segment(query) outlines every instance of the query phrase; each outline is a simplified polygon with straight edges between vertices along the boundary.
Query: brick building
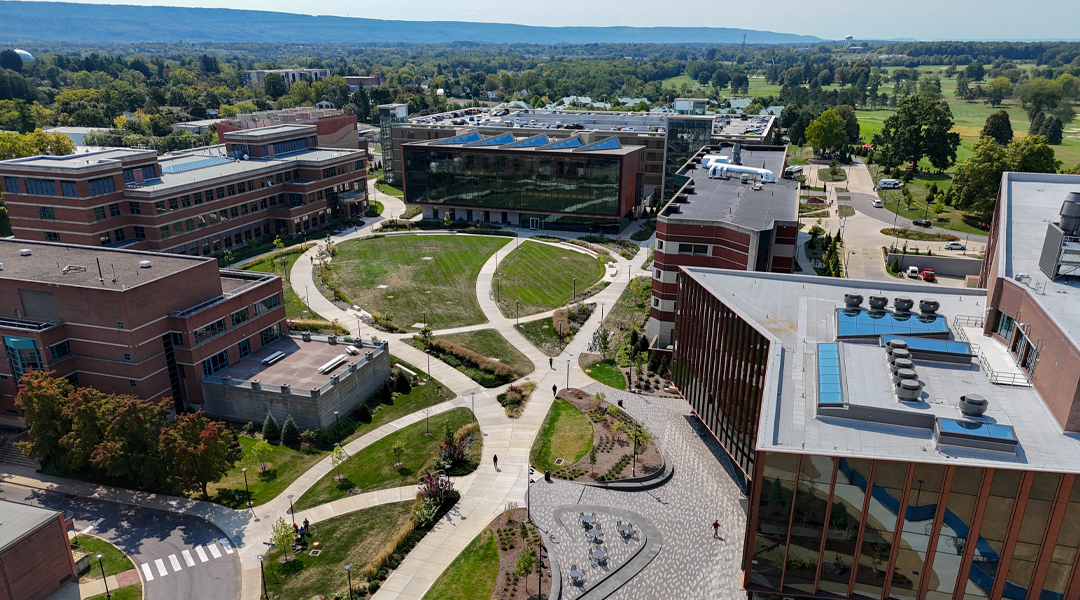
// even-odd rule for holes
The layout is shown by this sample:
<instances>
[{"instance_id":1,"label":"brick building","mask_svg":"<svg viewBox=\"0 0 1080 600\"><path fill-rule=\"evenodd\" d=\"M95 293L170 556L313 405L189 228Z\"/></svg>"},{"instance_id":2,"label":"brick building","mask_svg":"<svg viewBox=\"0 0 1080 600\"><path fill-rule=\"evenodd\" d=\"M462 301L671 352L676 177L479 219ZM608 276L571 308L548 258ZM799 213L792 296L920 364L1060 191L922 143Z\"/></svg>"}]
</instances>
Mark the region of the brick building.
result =
<instances>
[{"instance_id":1,"label":"brick building","mask_svg":"<svg viewBox=\"0 0 1080 600\"><path fill-rule=\"evenodd\" d=\"M19 376L32 369L47 370L103 392L131 394L149 401L172 397L178 407L199 407L203 404L201 378L222 370L281 338L286 331L281 281L277 276L256 272L219 270L216 259L0 238L0 396L0 424L20 428L26 426L14 402Z\"/></svg>"},{"instance_id":2,"label":"brick building","mask_svg":"<svg viewBox=\"0 0 1080 600\"><path fill-rule=\"evenodd\" d=\"M1027 222L1045 232L1047 224L1034 215L994 226L998 236L1034 247L1030 252L998 242L998 253L987 261L1006 269L989 290L933 287L899 281L862 281L798 275L683 267L678 284L674 383L737 466L748 496L748 515L742 559L742 585L754 598L966 599L1074 600L1080 596L1080 439L1068 416L1075 413L1076 343L1068 330L1076 324L1064 302L1034 293L1019 304L1020 315L1011 337L982 328L1006 311L1015 269L1039 247L1023 236ZM1052 181L1006 177L1004 213L1027 210L1034 193L1065 199ZM1015 331L1038 335L1031 344L1042 352L1029 380ZM1041 324L1031 316L1041 304L1050 318ZM1049 330L1052 320L1062 328L1059 339Z\"/></svg>"},{"instance_id":3,"label":"brick building","mask_svg":"<svg viewBox=\"0 0 1080 600\"><path fill-rule=\"evenodd\" d=\"M333 217L359 216L366 210L366 151L317 148L318 126L309 124L284 124L224 133L225 144L159 157L154 151L121 148L64 156L40 156L0 161L0 176L14 233L18 238L94 246L118 247L207 256L242 245L255 238L281 233L296 234L324 227Z\"/></svg>"},{"instance_id":4,"label":"brick building","mask_svg":"<svg viewBox=\"0 0 1080 600\"><path fill-rule=\"evenodd\" d=\"M783 168L787 148L775 146L744 146L727 143L700 148L673 178L679 182L678 192L660 211L657 219L656 244L654 257L652 303L647 335L654 347L662 350L673 345L680 266L707 267L753 271L791 273L794 269L798 220L797 182L776 177Z\"/></svg>"},{"instance_id":5,"label":"brick building","mask_svg":"<svg viewBox=\"0 0 1080 600\"><path fill-rule=\"evenodd\" d=\"M284 124L311 124L316 126L316 147L321 148L360 149L367 150L367 143L359 138L356 114L346 114L343 110L329 109L319 109L311 107L297 107L286 109L240 114L235 117L217 121L216 127L219 143L226 144L225 134L232 131L274 126Z\"/></svg>"},{"instance_id":6,"label":"brick building","mask_svg":"<svg viewBox=\"0 0 1080 600\"><path fill-rule=\"evenodd\" d=\"M75 566L63 521L63 514L57 511L0 500L0 600L45 600L66 584L76 579Z\"/></svg>"}]
</instances>

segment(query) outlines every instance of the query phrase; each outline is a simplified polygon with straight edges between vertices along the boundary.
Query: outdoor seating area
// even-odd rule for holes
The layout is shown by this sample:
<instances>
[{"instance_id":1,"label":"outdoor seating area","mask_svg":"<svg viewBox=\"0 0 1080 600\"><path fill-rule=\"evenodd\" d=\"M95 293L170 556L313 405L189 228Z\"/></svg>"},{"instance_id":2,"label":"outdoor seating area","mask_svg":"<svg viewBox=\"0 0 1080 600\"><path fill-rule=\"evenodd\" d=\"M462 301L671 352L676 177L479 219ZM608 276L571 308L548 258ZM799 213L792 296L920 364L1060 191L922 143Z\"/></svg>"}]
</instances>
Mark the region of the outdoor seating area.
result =
<instances>
[{"instance_id":1,"label":"outdoor seating area","mask_svg":"<svg viewBox=\"0 0 1080 600\"><path fill-rule=\"evenodd\" d=\"M630 557L636 550L641 540L638 530L631 523L608 514L580 511L575 514L578 531L572 531L560 546L560 558L565 580L570 584L563 589L563 598L575 598L584 593ZM577 529L570 523L571 516L566 516L566 528Z\"/></svg>"}]
</instances>

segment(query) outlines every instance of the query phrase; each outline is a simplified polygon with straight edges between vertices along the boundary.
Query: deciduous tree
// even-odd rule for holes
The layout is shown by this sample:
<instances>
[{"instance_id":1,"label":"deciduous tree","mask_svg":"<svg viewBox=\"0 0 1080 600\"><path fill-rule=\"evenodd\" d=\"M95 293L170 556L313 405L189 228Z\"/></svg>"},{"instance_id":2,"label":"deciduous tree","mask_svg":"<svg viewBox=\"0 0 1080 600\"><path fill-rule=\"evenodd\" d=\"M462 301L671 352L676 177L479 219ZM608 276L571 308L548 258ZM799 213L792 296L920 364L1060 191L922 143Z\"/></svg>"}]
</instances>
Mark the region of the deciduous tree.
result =
<instances>
[{"instance_id":1,"label":"deciduous tree","mask_svg":"<svg viewBox=\"0 0 1080 600\"><path fill-rule=\"evenodd\" d=\"M836 150L846 146L848 138L844 128L845 124L844 120L833 108L825 111L807 127L806 132L807 143L819 152L830 150Z\"/></svg>"},{"instance_id":2,"label":"deciduous tree","mask_svg":"<svg viewBox=\"0 0 1080 600\"><path fill-rule=\"evenodd\" d=\"M1003 110L999 110L988 116L979 138L988 136L994 138L997 143L1003 146L1009 145L1013 138L1013 131L1010 118L1007 112Z\"/></svg>"},{"instance_id":3,"label":"deciduous tree","mask_svg":"<svg viewBox=\"0 0 1080 600\"><path fill-rule=\"evenodd\" d=\"M68 432L63 415L68 399L74 388L67 379L55 377L43 371L33 371L24 375L19 381L19 387L15 404L24 411L24 418L29 428L28 441L16 443L20 450L28 457L50 457L58 459L62 450L59 441Z\"/></svg>"},{"instance_id":4,"label":"deciduous tree","mask_svg":"<svg viewBox=\"0 0 1080 600\"><path fill-rule=\"evenodd\" d=\"M926 156L935 168L946 169L955 162L957 148L960 142L959 134L950 131L953 125L951 110L945 102L917 95L902 100L896 113L885 120L882 130L873 137L873 144L880 149L880 163L889 167L894 167L904 162L911 162L916 170L919 160Z\"/></svg>"},{"instance_id":5,"label":"deciduous tree","mask_svg":"<svg viewBox=\"0 0 1080 600\"><path fill-rule=\"evenodd\" d=\"M203 497L208 497L207 484L220 480L243 456L242 450L233 432L221 422L212 421L199 412L192 414L179 414L168 428L162 432L161 442L164 460L170 465L169 483L182 492L201 490Z\"/></svg>"}]
</instances>

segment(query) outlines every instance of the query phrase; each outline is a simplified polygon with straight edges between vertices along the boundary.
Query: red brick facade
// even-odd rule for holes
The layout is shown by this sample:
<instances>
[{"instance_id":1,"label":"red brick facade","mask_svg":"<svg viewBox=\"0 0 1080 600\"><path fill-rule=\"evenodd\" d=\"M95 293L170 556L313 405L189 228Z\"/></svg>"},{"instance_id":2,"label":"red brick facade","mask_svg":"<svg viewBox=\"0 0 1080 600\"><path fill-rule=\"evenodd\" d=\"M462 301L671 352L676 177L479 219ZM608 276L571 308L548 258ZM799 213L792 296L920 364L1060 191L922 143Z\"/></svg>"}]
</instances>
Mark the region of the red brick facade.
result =
<instances>
[{"instance_id":1,"label":"red brick facade","mask_svg":"<svg viewBox=\"0 0 1080 600\"><path fill-rule=\"evenodd\" d=\"M0 551L0 600L45 600L69 582L74 581L74 563L60 512L54 518Z\"/></svg>"}]
</instances>

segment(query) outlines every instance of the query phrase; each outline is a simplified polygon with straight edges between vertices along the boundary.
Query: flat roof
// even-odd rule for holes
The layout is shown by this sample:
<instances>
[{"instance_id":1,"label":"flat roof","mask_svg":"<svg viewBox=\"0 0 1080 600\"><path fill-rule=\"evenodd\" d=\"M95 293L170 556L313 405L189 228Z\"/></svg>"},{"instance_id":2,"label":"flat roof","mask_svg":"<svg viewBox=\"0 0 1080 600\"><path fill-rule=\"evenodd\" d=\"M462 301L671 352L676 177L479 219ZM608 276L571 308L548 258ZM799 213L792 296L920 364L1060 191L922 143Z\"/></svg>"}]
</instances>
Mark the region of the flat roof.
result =
<instances>
[{"instance_id":1,"label":"flat roof","mask_svg":"<svg viewBox=\"0 0 1080 600\"><path fill-rule=\"evenodd\" d=\"M567 131L562 135L549 134L545 136L524 135L516 137L509 133L486 133L481 130L472 129L453 137L429 140L405 141L402 146L427 146L439 148L480 149L530 153L541 152L563 153L567 152L593 155L597 154L608 155L626 155L642 149L645 146L622 146L615 136L602 137L591 143L579 136L572 130ZM546 136L548 143L541 145L523 145L519 143L528 140L536 140Z\"/></svg>"},{"instance_id":2,"label":"flat roof","mask_svg":"<svg viewBox=\"0 0 1080 600\"><path fill-rule=\"evenodd\" d=\"M4 500L0 500L0 551L6 550L10 545L22 537L35 531L43 525L56 517L59 511L42 508Z\"/></svg>"},{"instance_id":3,"label":"flat roof","mask_svg":"<svg viewBox=\"0 0 1080 600\"><path fill-rule=\"evenodd\" d=\"M1080 434L1065 433L1035 388L993 385L978 360L969 365L914 359L916 373L923 387L919 402L901 403L895 396L885 352L877 340L837 340L837 310L845 307L845 293L886 296L891 307L894 298L931 299L940 302L939 311L955 329L954 316L983 316L986 305L985 290L941 287L897 281L867 281L794 275L683 267L684 274L702 285L770 340L771 344L756 447L760 449L838 456L1080 473ZM821 414L819 405L818 344L839 342L840 372L846 402L866 412L888 411L910 420L931 419L966 420L957 408L961 395L978 394L989 400L989 409L982 422L1012 428L1019 443L1014 453L939 444L931 429ZM983 346L997 343L987 337L970 340Z\"/></svg>"},{"instance_id":4,"label":"flat roof","mask_svg":"<svg viewBox=\"0 0 1080 600\"><path fill-rule=\"evenodd\" d=\"M341 375L348 372L348 365L364 361L367 354L374 352L377 348L355 346L359 351L358 355L348 355L346 351L347 344L341 343L334 345L325 342L313 340L308 342L289 336L280 339L216 374L219 378L227 376L237 380L249 381L257 379L261 384L275 386L289 385L296 390L307 390L320 387L329 382L332 376ZM318 368L341 354L345 354L348 358L346 362L327 373L319 373ZM262 365L262 360L278 351L285 352L287 356L271 365Z\"/></svg>"},{"instance_id":5,"label":"flat roof","mask_svg":"<svg viewBox=\"0 0 1080 600\"><path fill-rule=\"evenodd\" d=\"M157 153L153 150L143 150L128 148L107 148L95 151L60 156L42 155L0 161L0 167L27 167L78 170L97 165L108 166L116 162L126 160L130 161L145 158L157 158Z\"/></svg>"},{"instance_id":6,"label":"flat roof","mask_svg":"<svg viewBox=\"0 0 1080 600\"><path fill-rule=\"evenodd\" d=\"M224 134L224 138L229 141L236 140L262 140L289 135L311 135L315 134L318 126L311 124L287 123L282 124L274 125L249 129L243 129L231 131Z\"/></svg>"},{"instance_id":7,"label":"flat roof","mask_svg":"<svg viewBox=\"0 0 1080 600\"><path fill-rule=\"evenodd\" d=\"M673 198L660 213L669 222L696 221L727 222L753 230L771 229L776 221L798 221L797 181L781 179L786 149L782 147L741 147L741 166L769 169L776 177L776 183L763 183L761 190L754 190L752 184L741 183L740 173L732 173L730 179L710 179L708 169L691 163L678 173L690 177L694 184L694 193L686 196L685 202ZM723 144L706 153L711 156L717 155L731 159L734 145ZM669 210L677 207L678 214Z\"/></svg>"},{"instance_id":8,"label":"flat roof","mask_svg":"<svg viewBox=\"0 0 1080 600\"><path fill-rule=\"evenodd\" d=\"M1039 259L1049 223L1059 222L1062 204L1069 192L1080 192L1080 175L1005 173L1002 178L1001 201L1005 203L997 226L999 230L999 248L996 256L998 276L1011 278L1026 272L1032 279L1026 284L1031 290L1031 297L1052 315L1071 339L1074 346L1080 347L1080 279L1073 277L1060 277L1053 281L1039 268ZM1034 293L1035 286L1045 286L1041 293Z\"/></svg>"},{"instance_id":9,"label":"flat roof","mask_svg":"<svg viewBox=\"0 0 1080 600\"><path fill-rule=\"evenodd\" d=\"M0 280L33 282L121 291L195 267L215 259L167 253L159 253L100 247L0 238L0 261L3 265L0 275ZM139 263L148 260L152 263L150 268L140 268ZM19 254L22 249L30 249L30 257ZM101 265L100 277L97 267L99 260Z\"/></svg>"}]
</instances>

